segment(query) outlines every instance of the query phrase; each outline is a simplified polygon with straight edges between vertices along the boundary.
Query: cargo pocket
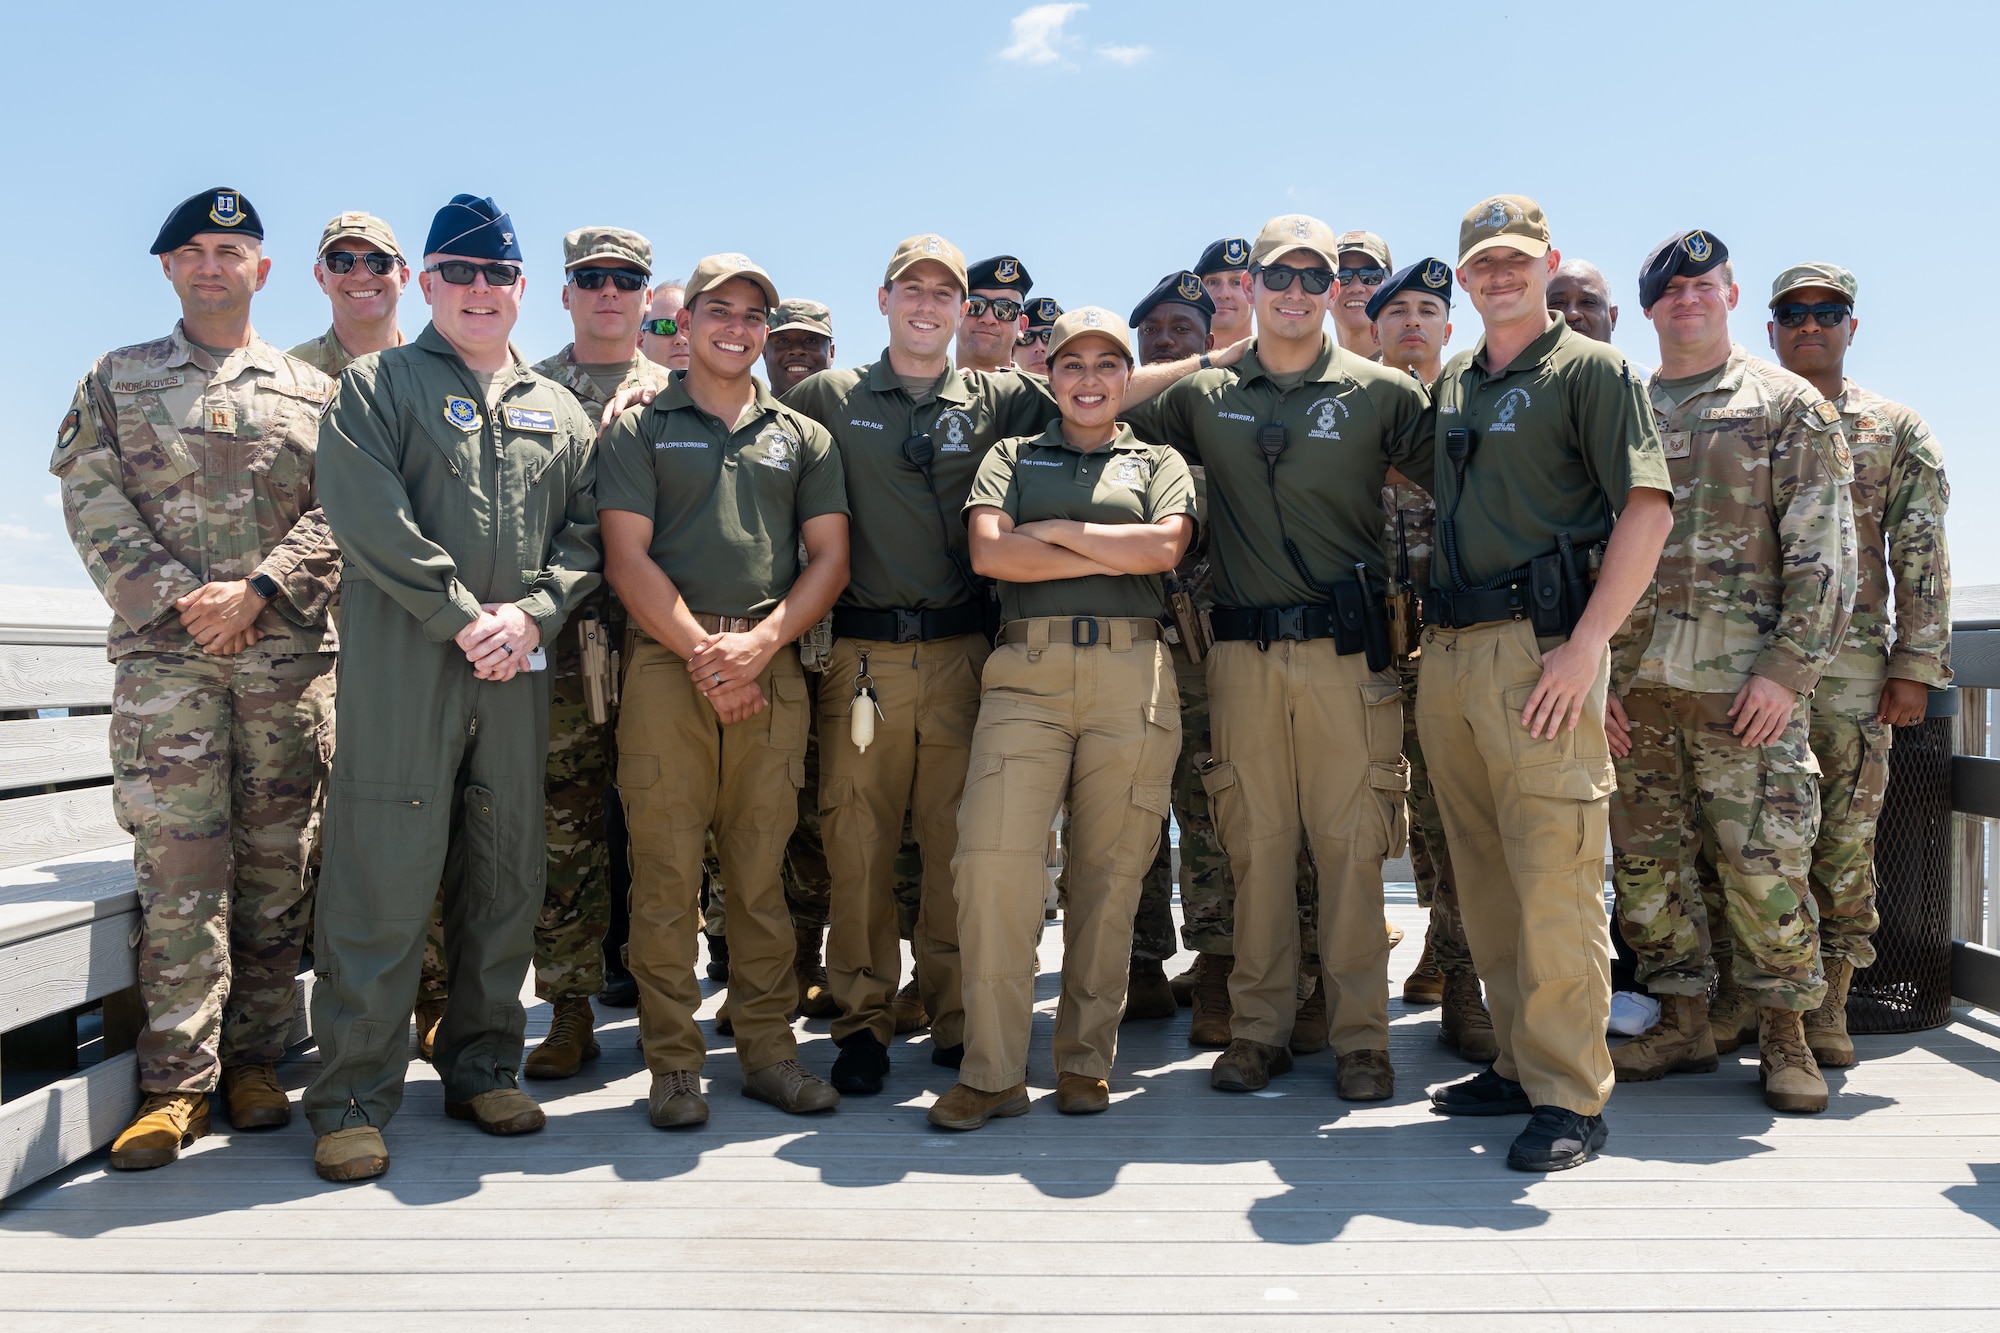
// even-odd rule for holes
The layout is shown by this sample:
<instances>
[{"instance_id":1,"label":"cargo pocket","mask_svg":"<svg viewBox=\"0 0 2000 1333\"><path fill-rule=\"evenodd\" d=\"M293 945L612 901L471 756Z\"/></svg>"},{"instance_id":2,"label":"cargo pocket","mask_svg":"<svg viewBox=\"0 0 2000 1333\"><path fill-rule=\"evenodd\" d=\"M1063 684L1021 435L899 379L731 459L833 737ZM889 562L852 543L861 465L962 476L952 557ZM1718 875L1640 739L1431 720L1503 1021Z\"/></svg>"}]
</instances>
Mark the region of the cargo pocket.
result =
<instances>
[{"instance_id":1,"label":"cargo pocket","mask_svg":"<svg viewBox=\"0 0 2000 1333\"><path fill-rule=\"evenodd\" d=\"M1528 793L1586 802L1607 796L1615 789L1616 779L1601 720L1594 726L1582 718L1574 732L1559 723L1554 736L1543 739L1534 737L1519 719L1536 687L1532 683L1504 691L1502 702L1517 784Z\"/></svg>"},{"instance_id":2,"label":"cargo pocket","mask_svg":"<svg viewBox=\"0 0 2000 1333\"><path fill-rule=\"evenodd\" d=\"M958 851L994 851L1003 849L1007 809L1004 786L1006 758L1002 753L975 753L969 764L964 791L960 804Z\"/></svg>"},{"instance_id":3,"label":"cargo pocket","mask_svg":"<svg viewBox=\"0 0 2000 1333\"><path fill-rule=\"evenodd\" d=\"M1811 848L1817 837L1819 813L1817 780L1813 774L1794 769L1767 769L1761 776L1758 811L1750 831L1749 840L1753 848L1768 848L1785 860Z\"/></svg>"},{"instance_id":4,"label":"cargo pocket","mask_svg":"<svg viewBox=\"0 0 2000 1333\"><path fill-rule=\"evenodd\" d=\"M1200 769L1198 774L1208 799L1216 833L1226 851L1233 842L1238 846L1262 836L1263 831L1246 801L1233 762L1211 758Z\"/></svg>"},{"instance_id":5,"label":"cargo pocket","mask_svg":"<svg viewBox=\"0 0 2000 1333\"><path fill-rule=\"evenodd\" d=\"M470 893L470 903L475 911L492 908L499 900L499 877L501 862L499 843L500 820L497 800L492 790L479 786L466 786L459 835L464 851L464 884Z\"/></svg>"},{"instance_id":6,"label":"cargo pocket","mask_svg":"<svg viewBox=\"0 0 2000 1333\"><path fill-rule=\"evenodd\" d=\"M1362 704L1367 752L1371 764L1387 763L1402 757L1404 734L1402 712L1402 692L1399 682L1365 681L1358 687Z\"/></svg>"},{"instance_id":7,"label":"cargo pocket","mask_svg":"<svg viewBox=\"0 0 2000 1333\"><path fill-rule=\"evenodd\" d=\"M1410 785L1410 765L1399 753L1393 760L1369 763L1366 790L1357 794L1355 823L1348 838L1351 860L1371 864L1402 855L1408 844L1409 826L1407 795Z\"/></svg>"},{"instance_id":8,"label":"cargo pocket","mask_svg":"<svg viewBox=\"0 0 2000 1333\"><path fill-rule=\"evenodd\" d=\"M1591 836L1601 826L1591 817L1599 799L1609 795L1612 783L1601 779L1590 765L1571 763L1520 769L1513 776L1518 795L1517 815L1507 833L1511 863L1524 870L1557 870L1569 868L1603 856L1602 833ZM1503 831L1510 821L1502 814Z\"/></svg>"},{"instance_id":9,"label":"cargo pocket","mask_svg":"<svg viewBox=\"0 0 2000 1333\"><path fill-rule=\"evenodd\" d=\"M853 781L847 777L827 777L823 775L818 800L818 811L823 819L851 802L854 794Z\"/></svg>"},{"instance_id":10,"label":"cargo pocket","mask_svg":"<svg viewBox=\"0 0 2000 1333\"><path fill-rule=\"evenodd\" d=\"M1893 729L1872 719L1863 724L1860 731L1863 753L1849 809L1879 811L1883 800L1889 775L1889 757L1893 742Z\"/></svg>"},{"instance_id":11,"label":"cargo pocket","mask_svg":"<svg viewBox=\"0 0 2000 1333\"><path fill-rule=\"evenodd\" d=\"M114 713L109 719L108 744L111 767L114 815L121 828L137 837L152 805L150 780L140 766L144 724L138 716Z\"/></svg>"},{"instance_id":12,"label":"cargo pocket","mask_svg":"<svg viewBox=\"0 0 2000 1333\"><path fill-rule=\"evenodd\" d=\"M805 700L807 687L802 675L795 669L785 674L774 673L770 678L771 694L769 745L782 754L802 761L806 746L809 719Z\"/></svg>"},{"instance_id":13,"label":"cargo pocket","mask_svg":"<svg viewBox=\"0 0 2000 1333\"><path fill-rule=\"evenodd\" d=\"M658 782L660 768L658 758L653 755L621 751L618 757L617 786L622 790L643 790L653 786Z\"/></svg>"}]
</instances>

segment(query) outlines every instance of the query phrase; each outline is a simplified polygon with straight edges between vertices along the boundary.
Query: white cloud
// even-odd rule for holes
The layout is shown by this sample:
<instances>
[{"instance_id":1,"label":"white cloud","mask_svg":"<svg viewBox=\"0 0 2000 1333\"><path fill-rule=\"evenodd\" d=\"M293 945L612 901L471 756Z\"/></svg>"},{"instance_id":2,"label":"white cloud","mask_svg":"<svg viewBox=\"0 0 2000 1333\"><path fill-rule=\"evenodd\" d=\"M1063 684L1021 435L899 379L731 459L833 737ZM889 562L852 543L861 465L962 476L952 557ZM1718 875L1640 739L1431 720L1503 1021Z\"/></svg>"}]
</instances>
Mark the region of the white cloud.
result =
<instances>
[{"instance_id":1,"label":"white cloud","mask_svg":"<svg viewBox=\"0 0 2000 1333\"><path fill-rule=\"evenodd\" d=\"M1133 66L1152 54L1150 47L1144 45L1126 46L1106 44L1097 48L1098 54L1105 59L1124 66Z\"/></svg>"},{"instance_id":2,"label":"white cloud","mask_svg":"<svg viewBox=\"0 0 2000 1333\"><path fill-rule=\"evenodd\" d=\"M999 53L1001 58L1031 65L1053 64L1062 58L1056 45L1064 39L1063 30L1070 17L1088 7L1081 3L1051 3L1032 5L1011 20L1012 43Z\"/></svg>"},{"instance_id":3,"label":"white cloud","mask_svg":"<svg viewBox=\"0 0 2000 1333\"><path fill-rule=\"evenodd\" d=\"M49 534L15 523L0 523L0 541L40 543L50 540Z\"/></svg>"},{"instance_id":4,"label":"white cloud","mask_svg":"<svg viewBox=\"0 0 2000 1333\"><path fill-rule=\"evenodd\" d=\"M41 501L45 507L54 510L59 510L63 507L60 492L51 491L44 494Z\"/></svg>"}]
</instances>

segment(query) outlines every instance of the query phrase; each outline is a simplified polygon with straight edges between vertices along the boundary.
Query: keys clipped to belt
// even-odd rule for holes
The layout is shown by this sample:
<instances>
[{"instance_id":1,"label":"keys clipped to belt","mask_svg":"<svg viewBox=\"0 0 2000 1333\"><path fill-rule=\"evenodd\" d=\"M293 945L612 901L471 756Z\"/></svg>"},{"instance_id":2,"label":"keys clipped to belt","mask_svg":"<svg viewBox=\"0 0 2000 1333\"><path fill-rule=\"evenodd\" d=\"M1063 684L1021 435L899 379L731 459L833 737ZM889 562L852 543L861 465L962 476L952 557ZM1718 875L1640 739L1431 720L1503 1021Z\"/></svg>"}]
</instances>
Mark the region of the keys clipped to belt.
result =
<instances>
[{"instance_id":1,"label":"keys clipped to belt","mask_svg":"<svg viewBox=\"0 0 2000 1333\"><path fill-rule=\"evenodd\" d=\"M885 720L868 666L869 656L865 651L860 656L855 683L854 701L850 716L850 736L859 753L864 753L875 738L877 717Z\"/></svg>"}]
</instances>

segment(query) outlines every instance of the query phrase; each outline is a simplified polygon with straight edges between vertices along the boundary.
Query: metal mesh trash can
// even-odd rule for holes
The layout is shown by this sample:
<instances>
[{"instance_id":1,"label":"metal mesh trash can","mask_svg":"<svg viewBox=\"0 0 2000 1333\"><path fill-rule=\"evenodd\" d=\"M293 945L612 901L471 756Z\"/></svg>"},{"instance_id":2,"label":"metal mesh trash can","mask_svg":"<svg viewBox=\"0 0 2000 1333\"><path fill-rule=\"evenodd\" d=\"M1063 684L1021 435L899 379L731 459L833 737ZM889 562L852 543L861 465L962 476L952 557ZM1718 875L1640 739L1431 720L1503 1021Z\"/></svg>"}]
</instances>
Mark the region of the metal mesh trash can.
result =
<instances>
[{"instance_id":1,"label":"metal mesh trash can","mask_svg":"<svg viewBox=\"0 0 2000 1333\"><path fill-rule=\"evenodd\" d=\"M1849 1030L1856 1033L1903 1033L1938 1027L1951 1020L1952 809L1951 776L1959 692L1949 689L1930 692L1926 718L1913 726L1897 728L1890 754L1890 773L1878 829L1874 866L1880 926L1875 936L1877 962L1854 975L1846 1010Z\"/></svg>"}]
</instances>

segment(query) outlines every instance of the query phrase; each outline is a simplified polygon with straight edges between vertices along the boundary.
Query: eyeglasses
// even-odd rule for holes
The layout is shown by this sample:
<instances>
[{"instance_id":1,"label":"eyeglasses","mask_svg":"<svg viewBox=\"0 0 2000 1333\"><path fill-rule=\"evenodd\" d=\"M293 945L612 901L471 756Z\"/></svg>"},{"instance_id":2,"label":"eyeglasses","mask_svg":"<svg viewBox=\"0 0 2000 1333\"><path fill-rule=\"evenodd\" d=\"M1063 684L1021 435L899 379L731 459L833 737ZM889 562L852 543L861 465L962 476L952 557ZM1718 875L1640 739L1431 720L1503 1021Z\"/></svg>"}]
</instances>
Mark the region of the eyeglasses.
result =
<instances>
[{"instance_id":1,"label":"eyeglasses","mask_svg":"<svg viewBox=\"0 0 2000 1333\"><path fill-rule=\"evenodd\" d=\"M478 263L460 260L446 260L427 267L424 271L435 273L447 284L459 286L470 286L478 275L483 274L491 287L510 287L520 278L521 270L519 265L503 262Z\"/></svg>"},{"instance_id":2,"label":"eyeglasses","mask_svg":"<svg viewBox=\"0 0 2000 1333\"><path fill-rule=\"evenodd\" d=\"M328 271L336 275L346 275L352 271L357 260L363 262L369 272L377 276L386 276L400 261L396 256L376 251L361 253L335 249L322 256L322 261Z\"/></svg>"},{"instance_id":3,"label":"eyeglasses","mask_svg":"<svg viewBox=\"0 0 2000 1333\"><path fill-rule=\"evenodd\" d=\"M996 320L1004 323L1018 319L1023 309L1021 302L1000 298L990 298L975 296L969 298L966 304L966 316L975 320L983 316L990 308Z\"/></svg>"},{"instance_id":4,"label":"eyeglasses","mask_svg":"<svg viewBox=\"0 0 2000 1333\"><path fill-rule=\"evenodd\" d=\"M596 267L577 269L570 274L570 281L581 290L592 291L601 289L607 279L620 291L631 292L641 290L651 275L637 270Z\"/></svg>"},{"instance_id":5,"label":"eyeglasses","mask_svg":"<svg viewBox=\"0 0 2000 1333\"><path fill-rule=\"evenodd\" d=\"M669 317L647 320L641 326L642 332L659 337L674 337L679 332L677 319Z\"/></svg>"},{"instance_id":6,"label":"eyeglasses","mask_svg":"<svg viewBox=\"0 0 2000 1333\"><path fill-rule=\"evenodd\" d=\"M1851 317L1852 307L1844 303L1826 302L1809 305L1802 303L1783 303L1774 308L1774 316L1776 323L1785 328L1796 328L1802 326L1810 316L1820 328L1834 328Z\"/></svg>"},{"instance_id":7,"label":"eyeglasses","mask_svg":"<svg viewBox=\"0 0 2000 1333\"><path fill-rule=\"evenodd\" d=\"M1049 342L1053 333L1053 326L1034 328L1017 337L1016 346L1025 347L1037 342L1045 344Z\"/></svg>"},{"instance_id":8,"label":"eyeglasses","mask_svg":"<svg viewBox=\"0 0 2000 1333\"><path fill-rule=\"evenodd\" d=\"M1343 286L1352 285L1358 282L1366 287L1376 287L1382 284L1389 275L1387 270L1380 267L1345 267L1337 270L1337 278Z\"/></svg>"},{"instance_id":9,"label":"eyeglasses","mask_svg":"<svg viewBox=\"0 0 2000 1333\"><path fill-rule=\"evenodd\" d=\"M1288 290L1296 277L1306 294L1324 294L1334 282L1334 271L1323 267L1297 268L1282 266L1261 266L1253 270L1269 291L1280 292Z\"/></svg>"}]
</instances>

